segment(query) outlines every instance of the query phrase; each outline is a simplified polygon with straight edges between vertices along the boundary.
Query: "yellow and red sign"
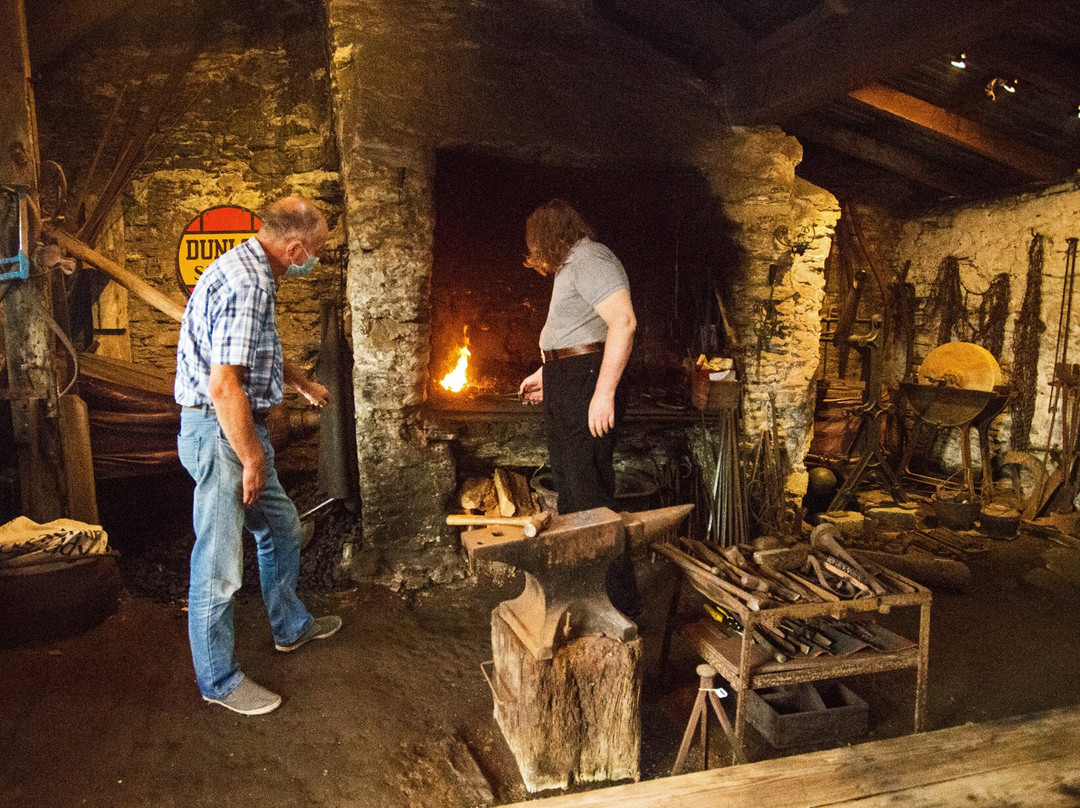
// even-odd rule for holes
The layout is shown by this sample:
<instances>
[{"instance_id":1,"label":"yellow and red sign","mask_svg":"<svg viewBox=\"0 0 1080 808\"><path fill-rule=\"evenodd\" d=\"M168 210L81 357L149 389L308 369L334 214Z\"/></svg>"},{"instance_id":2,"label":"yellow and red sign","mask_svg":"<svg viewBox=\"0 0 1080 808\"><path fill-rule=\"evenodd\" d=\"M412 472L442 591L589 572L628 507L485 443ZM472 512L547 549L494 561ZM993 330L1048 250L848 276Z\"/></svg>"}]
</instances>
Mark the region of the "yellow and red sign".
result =
<instances>
[{"instance_id":1,"label":"yellow and red sign","mask_svg":"<svg viewBox=\"0 0 1080 808\"><path fill-rule=\"evenodd\" d=\"M253 211L234 206L219 206L207 210L198 215L185 229L180 240L177 256L178 276L182 287L186 294L190 294L203 271L218 257L254 235L263 224Z\"/></svg>"}]
</instances>

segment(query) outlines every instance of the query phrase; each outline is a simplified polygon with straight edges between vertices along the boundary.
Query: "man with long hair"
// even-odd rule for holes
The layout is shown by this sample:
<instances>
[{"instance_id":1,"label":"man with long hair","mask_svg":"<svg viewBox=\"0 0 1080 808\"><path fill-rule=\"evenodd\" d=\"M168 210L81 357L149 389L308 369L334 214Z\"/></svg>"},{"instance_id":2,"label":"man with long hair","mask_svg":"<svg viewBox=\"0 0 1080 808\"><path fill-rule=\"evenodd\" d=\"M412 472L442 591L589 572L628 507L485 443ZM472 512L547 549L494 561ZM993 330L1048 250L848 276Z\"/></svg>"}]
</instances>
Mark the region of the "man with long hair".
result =
<instances>
[{"instance_id":1,"label":"man with long hair","mask_svg":"<svg viewBox=\"0 0 1080 808\"><path fill-rule=\"evenodd\" d=\"M613 460L616 430L624 409L619 385L632 348L636 324L625 268L611 250L594 240L595 232L567 202L556 198L535 209L526 221L527 265L553 280L552 297L545 325L539 338L543 365L521 382L518 393L526 403L543 405L546 440L560 515L615 504L615 478ZM615 607L632 615L641 608L628 558L613 566L608 588Z\"/></svg>"}]
</instances>

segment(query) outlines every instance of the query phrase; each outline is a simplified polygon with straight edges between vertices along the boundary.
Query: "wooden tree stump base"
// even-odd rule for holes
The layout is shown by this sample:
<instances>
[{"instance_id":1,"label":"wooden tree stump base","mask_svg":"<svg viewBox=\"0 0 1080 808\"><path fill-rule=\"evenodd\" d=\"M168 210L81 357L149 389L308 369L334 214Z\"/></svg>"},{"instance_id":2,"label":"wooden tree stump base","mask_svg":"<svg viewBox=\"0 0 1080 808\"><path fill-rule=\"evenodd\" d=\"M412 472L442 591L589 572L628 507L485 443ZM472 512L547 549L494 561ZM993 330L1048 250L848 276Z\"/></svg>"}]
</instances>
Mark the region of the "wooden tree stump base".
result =
<instances>
[{"instance_id":1,"label":"wooden tree stump base","mask_svg":"<svg viewBox=\"0 0 1080 808\"><path fill-rule=\"evenodd\" d=\"M581 636L556 649L552 660L536 660L501 614L501 606L492 611L493 687L495 717L516 759L528 792L567 787L573 783L626 780L638 780L641 736L640 703L642 672L642 639L623 642L600 635Z\"/></svg>"}]
</instances>

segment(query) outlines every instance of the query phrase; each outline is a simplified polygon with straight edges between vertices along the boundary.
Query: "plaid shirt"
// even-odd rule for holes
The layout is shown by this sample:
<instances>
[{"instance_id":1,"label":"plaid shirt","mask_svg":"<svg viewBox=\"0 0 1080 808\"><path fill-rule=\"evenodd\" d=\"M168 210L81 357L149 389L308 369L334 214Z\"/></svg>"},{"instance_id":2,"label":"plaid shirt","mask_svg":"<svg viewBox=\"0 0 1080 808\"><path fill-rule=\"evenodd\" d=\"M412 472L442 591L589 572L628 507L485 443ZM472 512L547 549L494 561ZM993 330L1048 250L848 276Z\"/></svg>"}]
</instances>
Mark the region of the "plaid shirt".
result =
<instances>
[{"instance_id":1,"label":"plaid shirt","mask_svg":"<svg viewBox=\"0 0 1080 808\"><path fill-rule=\"evenodd\" d=\"M208 389L211 365L236 365L248 368L243 386L253 410L265 410L283 399L283 360L275 313L275 282L263 248L254 236L219 257L202 273L184 311L179 337L174 391L175 399L182 406L198 407L212 404Z\"/></svg>"}]
</instances>

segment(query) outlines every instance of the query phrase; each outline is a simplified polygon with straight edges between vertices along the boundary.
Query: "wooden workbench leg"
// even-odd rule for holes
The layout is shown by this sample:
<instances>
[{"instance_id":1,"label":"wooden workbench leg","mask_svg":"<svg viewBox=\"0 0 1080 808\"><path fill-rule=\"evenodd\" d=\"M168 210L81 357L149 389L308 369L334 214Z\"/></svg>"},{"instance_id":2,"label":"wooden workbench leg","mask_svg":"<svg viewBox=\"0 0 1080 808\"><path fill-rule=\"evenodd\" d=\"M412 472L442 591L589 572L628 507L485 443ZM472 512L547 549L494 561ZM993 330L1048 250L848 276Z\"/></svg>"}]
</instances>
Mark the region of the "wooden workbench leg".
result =
<instances>
[{"instance_id":1,"label":"wooden workbench leg","mask_svg":"<svg viewBox=\"0 0 1080 808\"><path fill-rule=\"evenodd\" d=\"M659 656L659 668L658 679L662 688L667 682L667 665L670 652L671 637L674 631L674 625L677 615L681 597L683 584L683 576L680 572L674 586L672 597L667 610L662 636L661 646Z\"/></svg>"},{"instance_id":2,"label":"wooden workbench leg","mask_svg":"<svg viewBox=\"0 0 1080 808\"><path fill-rule=\"evenodd\" d=\"M736 703L732 757L732 764L742 763L747 759L744 748L744 736L746 721L746 691L750 689L750 652L754 627L753 621L749 619L744 627L739 667L738 681L729 683L736 692Z\"/></svg>"},{"instance_id":3,"label":"wooden workbench leg","mask_svg":"<svg viewBox=\"0 0 1080 808\"><path fill-rule=\"evenodd\" d=\"M920 608L919 655L915 703L914 732L920 732L926 729L927 684L930 630L930 603L925 603Z\"/></svg>"}]
</instances>

